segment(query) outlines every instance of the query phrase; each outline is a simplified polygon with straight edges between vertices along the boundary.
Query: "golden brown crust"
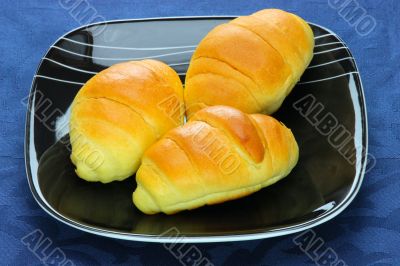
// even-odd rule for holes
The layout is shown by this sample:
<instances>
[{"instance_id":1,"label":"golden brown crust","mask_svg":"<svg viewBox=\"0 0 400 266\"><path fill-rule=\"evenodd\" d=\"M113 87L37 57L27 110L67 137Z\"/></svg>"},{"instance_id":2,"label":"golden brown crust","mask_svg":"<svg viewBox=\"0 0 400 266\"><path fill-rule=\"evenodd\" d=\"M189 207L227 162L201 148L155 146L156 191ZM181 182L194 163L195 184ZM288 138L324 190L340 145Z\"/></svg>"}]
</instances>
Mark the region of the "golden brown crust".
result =
<instances>
[{"instance_id":1,"label":"golden brown crust","mask_svg":"<svg viewBox=\"0 0 400 266\"><path fill-rule=\"evenodd\" d=\"M196 113L190 121L206 121L209 125L220 128L228 136L232 138L234 142L238 144L238 146L246 151L256 163L258 163L263 160L264 153L265 153L262 141L254 125L248 116L241 112L237 112L235 109L227 108L223 106L215 106L212 108L206 108ZM228 116L230 120L226 120Z\"/></svg>"},{"instance_id":2,"label":"golden brown crust","mask_svg":"<svg viewBox=\"0 0 400 266\"><path fill-rule=\"evenodd\" d=\"M200 43L192 57L186 77L186 86L184 94L188 117L205 106L218 105L226 105L234 107L248 113L271 113L278 109L284 99L297 82L312 58L314 42L312 32L308 24L298 17L285 11L273 9L266 9L247 16L237 18L228 23L217 26L211 31L207 35Z\"/></svg>"},{"instance_id":3,"label":"golden brown crust","mask_svg":"<svg viewBox=\"0 0 400 266\"><path fill-rule=\"evenodd\" d=\"M183 89L178 75L168 66L161 62L151 60L126 62L114 65L102 71L89 80L80 90L73 103L70 122L70 137L76 141L72 143L72 150L71 159L76 166L78 175L86 180L93 181L109 182L126 178L133 174L138 168L143 151L152 144L168 130L183 123ZM87 154L96 152L102 156L102 164L96 165L96 169L86 161Z\"/></svg>"},{"instance_id":4,"label":"golden brown crust","mask_svg":"<svg viewBox=\"0 0 400 266\"><path fill-rule=\"evenodd\" d=\"M183 123L183 117L181 113L177 112L178 116L173 117L165 110L159 105L172 95L181 102L182 92L178 95L176 91L183 91L179 78L175 72L157 72L149 69L149 67L144 66L144 63L170 69L168 66L161 62L153 60L144 60L144 62L131 61L114 65L96 75L85 84L77 96L74 102L78 102L83 98L106 98L128 106L138 113L150 124L157 129L158 136L160 136L169 129ZM168 82L168 76L176 82Z\"/></svg>"},{"instance_id":5,"label":"golden brown crust","mask_svg":"<svg viewBox=\"0 0 400 266\"><path fill-rule=\"evenodd\" d=\"M300 52L296 45L291 37L285 34L275 25L268 20L267 22L263 20L256 16L242 16L230 22L246 28L259 36L279 53L283 59L286 64L289 65L292 71L293 75L301 75L301 71L305 63L304 58L304 52Z\"/></svg>"},{"instance_id":6,"label":"golden brown crust","mask_svg":"<svg viewBox=\"0 0 400 266\"><path fill-rule=\"evenodd\" d=\"M184 210L196 208L208 204L214 204L245 196L276 182L288 174L297 162L298 150L296 142L290 130L273 118L263 115L247 115L234 108L223 106L211 106L198 112L183 126L171 130L147 150L143 158L143 162L136 175L137 187L133 195L133 201L138 208L145 213L150 214L161 212L169 214Z\"/></svg>"}]
</instances>

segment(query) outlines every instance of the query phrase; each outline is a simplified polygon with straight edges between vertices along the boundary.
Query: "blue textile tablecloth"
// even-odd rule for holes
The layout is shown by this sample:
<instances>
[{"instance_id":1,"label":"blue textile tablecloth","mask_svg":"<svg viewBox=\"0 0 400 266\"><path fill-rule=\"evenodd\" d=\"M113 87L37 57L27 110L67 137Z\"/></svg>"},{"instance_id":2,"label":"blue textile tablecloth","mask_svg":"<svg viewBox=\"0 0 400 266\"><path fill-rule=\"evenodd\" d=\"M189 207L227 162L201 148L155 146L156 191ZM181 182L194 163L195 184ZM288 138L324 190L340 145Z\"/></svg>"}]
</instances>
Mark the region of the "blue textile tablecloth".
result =
<instances>
[{"instance_id":1,"label":"blue textile tablecloth","mask_svg":"<svg viewBox=\"0 0 400 266\"><path fill-rule=\"evenodd\" d=\"M314 229L315 239L321 238L323 245L315 254L320 255L329 248L346 265L400 265L400 117L400 1L394 0L348 0L364 10L368 19L376 22L376 27L363 29L342 17L337 7L347 0L275 1L246 0L202 1L153 0L149 1L87 1L79 0L90 4L102 16L108 20L114 19L192 15L226 15L247 14L263 8L274 7L294 12L308 20L330 28L345 40L356 58L364 84L369 120L369 150L377 159L377 164L365 177L361 190L352 204L339 216L327 223ZM25 109L20 100L27 95L38 63L48 48L58 37L80 24L61 5L76 0L35 0L29 1L1 0L0 9L0 177L0 265L38 265L52 262L43 258L51 251L54 257L61 254L66 256L65 265L109 265L113 264L156 265L180 265L179 261L161 244L154 244L113 240L81 232L56 221L44 212L33 199L27 184L23 154ZM326 266L325 260L314 261L315 255L305 254L293 240L296 234L272 239L231 243L195 244L201 253L215 265L312 265L317 262ZM40 236L43 244L33 252L32 243L37 243ZM358 33L364 34L371 29L370 33L364 36Z\"/></svg>"}]
</instances>

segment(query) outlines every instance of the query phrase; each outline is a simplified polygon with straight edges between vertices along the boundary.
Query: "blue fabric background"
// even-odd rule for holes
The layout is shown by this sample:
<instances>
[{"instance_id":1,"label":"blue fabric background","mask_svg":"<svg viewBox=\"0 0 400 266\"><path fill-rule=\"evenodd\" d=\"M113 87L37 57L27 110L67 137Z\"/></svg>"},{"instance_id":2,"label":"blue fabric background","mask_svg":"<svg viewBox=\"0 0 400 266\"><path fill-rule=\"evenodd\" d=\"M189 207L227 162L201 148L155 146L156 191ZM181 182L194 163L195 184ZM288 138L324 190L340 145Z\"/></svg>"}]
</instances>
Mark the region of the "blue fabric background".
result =
<instances>
[{"instance_id":1,"label":"blue fabric background","mask_svg":"<svg viewBox=\"0 0 400 266\"><path fill-rule=\"evenodd\" d=\"M329 0L295 1L262 1L258 0L236 1L232 0L218 1L180 1L174 0L128 1L91 1L92 5L106 20L163 16L248 14L259 9L274 7L285 9L296 13L308 20L330 28L345 40L356 58L364 84L369 120L369 151L378 159L375 168L366 175L360 192L348 209L331 221L314 229L316 235L325 241L325 247L331 247L343 261L350 265L400 265L400 179L399 175L400 151L400 76L399 72L400 64L400 0L378 0L357 1L377 22L376 28L367 36L362 37L328 4ZM58 1L42 0L23 1L1 0L0 9L0 187L0 265L38 265L42 263L21 241L22 237L38 228L53 241L53 248L58 247L65 252L66 256L77 265L143 264L148 265L179 265L178 261L160 244L139 243L106 239L78 231L54 220L39 207L31 195L26 179L23 155L25 108L19 101L29 93L31 81L40 60L48 48L58 37L79 25L60 5ZM216 265L290 265L315 264L312 260L293 243L294 235L271 239L231 243L201 244L195 245Z\"/></svg>"}]
</instances>

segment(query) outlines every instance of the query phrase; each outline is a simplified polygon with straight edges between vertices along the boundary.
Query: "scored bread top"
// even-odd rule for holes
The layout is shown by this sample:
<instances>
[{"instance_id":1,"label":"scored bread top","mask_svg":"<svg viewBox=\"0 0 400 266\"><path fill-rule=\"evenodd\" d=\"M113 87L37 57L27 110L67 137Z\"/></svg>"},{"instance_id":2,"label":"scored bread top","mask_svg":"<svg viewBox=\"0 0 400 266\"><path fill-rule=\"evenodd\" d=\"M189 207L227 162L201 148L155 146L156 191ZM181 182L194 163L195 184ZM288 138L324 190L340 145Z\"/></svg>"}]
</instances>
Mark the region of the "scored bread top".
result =
<instances>
[{"instance_id":1,"label":"scored bread top","mask_svg":"<svg viewBox=\"0 0 400 266\"><path fill-rule=\"evenodd\" d=\"M263 115L248 115L234 108L225 106L211 106L198 111L185 125L171 130L145 152L141 165L136 175L137 187L133 195L133 201L140 210L148 214L163 212L168 214L187 209L192 209L207 204L213 204L245 196L277 181L287 175L297 162L298 154L298 148L294 137L290 130L274 118Z\"/></svg>"},{"instance_id":2,"label":"scored bread top","mask_svg":"<svg viewBox=\"0 0 400 266\"><path fill-rule=\"evenodd\" d=\"M144 151L167 131L183 123L184 116L183 89L181 82L176 72L167 65L161 62L153 60L127 62L116 64L100 72L90 79L81 89L75 98L71 108L70 129L70 138L72 147L71 160L75 164L77 174L82 178L89 181L100 181L105 183L117 180L122 180L133 174L139 166Z\"/></svg>"},{"instance_id":3,"label":"scored bread top","mask_svg":"<svg viewBox=\"0 0 400 266\"><path fill-rule=\"evenodd\" d=\"M277 9L266 9L247 16L239 17L227 23L219 25L209 32L203 39L198 46L192 57L186 77L184 96L188 116L207 106L218 105L225 105L234 107L248 113L261 113L270 114L276 111L297 82L312 59L314 43L313 33L309 25L296 15Z\"/></svg>"}]
</instances>

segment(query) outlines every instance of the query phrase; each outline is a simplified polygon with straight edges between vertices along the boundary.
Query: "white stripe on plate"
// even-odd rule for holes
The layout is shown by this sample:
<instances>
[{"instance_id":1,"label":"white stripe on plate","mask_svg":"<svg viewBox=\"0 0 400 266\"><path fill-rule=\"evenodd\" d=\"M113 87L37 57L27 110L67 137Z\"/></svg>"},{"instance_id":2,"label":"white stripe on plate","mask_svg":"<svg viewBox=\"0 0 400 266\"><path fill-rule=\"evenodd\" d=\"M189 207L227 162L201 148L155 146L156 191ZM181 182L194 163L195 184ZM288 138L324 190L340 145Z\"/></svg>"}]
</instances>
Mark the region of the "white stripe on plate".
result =
<instances>
[{"instance_id":1,"label":"white stripe on plate","mask_svg":"<svg viewBox=\"0 0 400 266\"><path fill-rule=\"evenodd\" d=\"M327 78L317 80L301 82L297 83L297 85L301 85L306 84L319 82L333 79L344 76L351 74L355 74L358 73L356 74L360 73L356 71L352 72L350 72L343 74Z\"/></svg>"},{"instance_id":2,"label":"white stripe on plate","mask_svg":"<svg viewBox=\"0 0 400 266\"><path fill-rule=\"evenodd\" d=\"M326 34L314 37L315 40L326 37L331 36L336 36L334 34L328 33L330 34Z\"/></svg>"},{"instance_id":3,"label":"white stripe on plate","mask_svg":"<svg viewBox=\"0 0 400 266\"><path fill-rule=\"evenodd\" d=\"M52 59L44 57L43 60L45 60L49 61L66 68L74 70L80 72L91 74L96 74L100 72L96 72L85 70L84 70L77 68L64 64ZM169 64L169 66L187 65L189 64L189 62L185 62L183 63ZM178 74L182 75L185 73L179 73Z\"/></svg>"},{"instance_id":4,"label":"white stripe on plate","mask_svg":"<svg viewBox=\"0 0 400 266\"><path fill-rule=\"evenodd\" d=\"M343 58L336 60L320 64L316 65L312 65L307 68L307 69L314 68L322 66L331 64L337 62L338 62L349 59L355 59L352 57L347 57Z\"/></svg>"},{"instance_id":5,"label":"white stripe on plate","mask_svg":"<svg viewBox=\"0 0 400 266\"><path fill-rule=\"evenodd\" d=\"M64 64L54 60L44 57L43 60L46 60L61 66L66 68L71 69L75 71L91 74L97 74L98 72L89 71L80 69L67 65Z\"/></svg>"},{"instance_id":6,"label":"white stripe on plate","mask_svg":"<svg viewBox=\"0 0 400 266\"><path fill-rule=\"evenodd\" d=\"M107 60L118 61L137 60L141 60L155 58L164 57L172 55L176 55L181 54L190 53L194 52L194 50L190 50L178 52L162 54L158 55L144 57L130 58L106 58L90 56L77 53L67 50L57 46L50 46L53 48L72 54L83 57L88 58L90 58L100 60Z\"/></svg>"},{"instance_id":7,"label":"white stripe on plate","mask_svg":"<svg viewBox=\"0 0 400 266\"><path fill-rule=\"evenodd\" d=\"M336 48L328 50L317 52L314 53L314 55L317 55L327 53L333 51L344 49L348 49L348 47L340 47Z\"/></svg>"},{"instance_id":8,"label":"white stripe on plate","mask_svg":"<svg viewBox=\"0 0 400 266\"><path fill-rule=\"evenodd\" d=\"M313 47L317 48L315 47L320 47L329 45L338 44L343 44L344 46L344 43L339 41L337 41L335 42L325 43L316 45Z\"/></svg>"},{"instance_id":9,"label":"white stripe on plate","mask_svg":"<svg viewBox=\"0 0 400 266\"><path fill-rule=\"evenodd\" d=\"M50 77L41 75L35 75L35 78L42 78L56 81L61 82L73 84L78 85L84 85L85 83L76 82L72 81L64 80Z\"/></svg>"},{"instance_id":10,"label":"white stripe on plate","mask_svg":"<svg viewBox=\"0 0 400 266\"><path fill-rule=\"evenodd\" d=\"M145 51L162 50L169 50L187 48L195 48L198 46L197 45L177 46L156 47L141 48L135 47L125 47L111 46L97 45L81 42L64 37L60 38L64 40L65 40L82 45L93 47L103 48L110 49L129 50Z\"/></svg>"},{"instance_id":11,"label":"white stripe on plate","mask_svg":"<svg viewBox=\"0 0 400 266\"><path fill-rule=\"evenodd\" d=\"M185 65L189 65L190 62L185 62L181 63L175 63L167 64L170 66L176 66Z\"/></svg>"}]
</instances>

